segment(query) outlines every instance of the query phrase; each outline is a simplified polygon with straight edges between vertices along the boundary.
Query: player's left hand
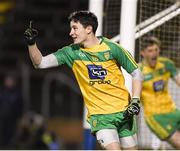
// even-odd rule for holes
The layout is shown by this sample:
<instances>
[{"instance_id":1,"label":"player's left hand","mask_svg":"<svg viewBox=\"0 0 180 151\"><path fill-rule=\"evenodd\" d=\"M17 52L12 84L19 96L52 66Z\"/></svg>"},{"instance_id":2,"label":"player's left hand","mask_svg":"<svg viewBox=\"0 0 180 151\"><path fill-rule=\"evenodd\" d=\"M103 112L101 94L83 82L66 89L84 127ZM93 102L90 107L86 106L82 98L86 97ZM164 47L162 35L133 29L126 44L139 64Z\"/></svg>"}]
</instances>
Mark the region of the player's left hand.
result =
<instances>
[{"instance_id":1,"label":"player's left hand","mask_svg":"<svg viewBox=\"0 0 180 151\"><path fill-rule=\"evenodd\" d=\"M36 38L38 35L38 31L32 27L32 21L30 21L29 26L26 30L25 29L24 36L25 40L28 45L34 45L36 42Z\"/></svg>"},{"instance_id":2,"label":"player's left hand","mask_svg":"<svg viewBox=\"0 0 180 151\"><path fill-rule=\"evenodd\" d=\"M138 98L132 98L131 102L128 106L123 115L124 115L125 119L127 117L132 117L134 115L138 115L140 111L140 99Z\"/></svg>"}]
</instances>

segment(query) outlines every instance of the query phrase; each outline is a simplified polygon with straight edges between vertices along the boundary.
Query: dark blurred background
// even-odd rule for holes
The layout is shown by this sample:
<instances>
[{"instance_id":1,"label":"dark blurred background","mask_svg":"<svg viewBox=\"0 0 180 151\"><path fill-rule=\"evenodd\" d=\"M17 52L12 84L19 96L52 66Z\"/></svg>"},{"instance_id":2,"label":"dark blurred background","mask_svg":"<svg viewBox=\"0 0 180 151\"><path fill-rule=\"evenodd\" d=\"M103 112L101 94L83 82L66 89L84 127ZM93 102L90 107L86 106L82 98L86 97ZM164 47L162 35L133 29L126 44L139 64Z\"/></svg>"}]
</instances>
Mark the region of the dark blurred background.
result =
<instances>
[{"instance_id":1,"label":"dark blurred background","mask_svg":"<svg viewBox=\"0 0 180 151\"><path fill-rule=\"evenodd\" d=\"M75 1L75 0L67 1L69 0L0 0L0 79L0 105L1 105L0 109L4 109L6 113L0 110L0 136L0 149L54 149L50 146L56 147L59 149L81 149L82 141L82 126L83 104L80 92L71 70L67 67L63 66L56 68L41 70L34 69L29 57L27 47L24 41L23 33L28 26L30 20L33 20L33 27L37 29L39 33L37 43L44 56L55 51L63 46L71 43L71 39L69 37L69 24L67 18L70 13L75 10L88 9L88 1L82 0ZM6 82L9 76L11 83L17 83L10 86L4 83ZM8 131L14 127L13 131L8 133ZM13 125L8 128L4 128L8 125ZM7 137L6 140L3 138Z\"/></svg>"}]
</instances>

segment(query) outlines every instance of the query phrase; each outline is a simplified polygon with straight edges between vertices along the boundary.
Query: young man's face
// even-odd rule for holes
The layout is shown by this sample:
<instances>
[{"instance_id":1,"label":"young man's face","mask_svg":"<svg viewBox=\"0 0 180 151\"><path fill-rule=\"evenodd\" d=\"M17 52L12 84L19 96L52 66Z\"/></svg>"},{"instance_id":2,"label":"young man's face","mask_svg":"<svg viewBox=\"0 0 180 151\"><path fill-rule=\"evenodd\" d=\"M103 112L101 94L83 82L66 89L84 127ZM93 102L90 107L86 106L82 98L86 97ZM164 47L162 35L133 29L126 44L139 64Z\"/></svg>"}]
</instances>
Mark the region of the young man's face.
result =
<instances>
[{"instance_id":1,"label":"young man's face","mask_svg":"<svg viewBox=\"0 0 180 151\"><path fill-rule=\"evenodd\" d=\"M160 50L159 46L156 44L155 44L148 46L148 47L141 51L141 54L150 67L155 67L156 65Z\"/></svg>"},{"instance_id":2,"label":"young man's face","mask_svg":"<svg viewBox=\"0 0 180 151\"><path fill-rule=\"evenodd\" d=\"M71 29L69 35L72 37L74 44L83 44L88 38L88 34L91 32L89 26L85 28L83 26L80 22L76 22L72 21L70 23L70 27Z\"/></svg>"}]
</instances>

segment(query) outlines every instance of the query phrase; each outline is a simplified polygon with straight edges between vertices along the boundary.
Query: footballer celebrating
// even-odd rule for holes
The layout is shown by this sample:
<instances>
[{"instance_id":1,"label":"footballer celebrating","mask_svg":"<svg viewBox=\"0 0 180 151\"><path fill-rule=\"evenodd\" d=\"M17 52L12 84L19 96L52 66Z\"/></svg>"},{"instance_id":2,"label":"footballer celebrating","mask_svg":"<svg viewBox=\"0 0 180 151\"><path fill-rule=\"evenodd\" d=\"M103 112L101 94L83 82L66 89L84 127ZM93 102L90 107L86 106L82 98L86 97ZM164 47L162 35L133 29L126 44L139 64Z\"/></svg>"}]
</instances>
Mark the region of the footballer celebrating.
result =
<instances>
[{"instance_id":1,"label":"footballer celebrating","mask_svg":"<svg viewBox=\"0 0 180 151\"><path fill-rule=\"evenodd\" d=\"M134 115L138 114L140 110L140 98L142 82L142 76L141 72L133 58L128 51L122 48L119 44L115 43L104 37L96 37L95 34L98 24L97 17L92 12L86 11L78 11L70 14L69 18L70 24L70 36L73 40L73 44L64 47L46 56L42 56L41 52L38 48L36 44L37 30L33 29L31 24L24 34L28 47L30 57L35 68L39 68L41 69L53 67L65 64L71 68L79 85L88 112L87 119L91 126L91 131L96 137L98 141L103 148L111 150L130 149L137 149L137 140L136 131L137 129ZM128 73L132 75L132 98L125 86L125 81L121 69L122 66Z\"/></svg>"},{"instance_id":2,"label":"footballer celebrating","mask_svg":"<svg viewBox=\"0 0 180 151\"><path fill-rule=\"evenodd\" d=\"M180 75L177 70L175 66L173 61L167 58L159 56L160 50L160 41L155 37L149 37L145 39L144 38L143 47L141 51L141 55L143 56L143 60L140 64L140 69L142 70L144 77L142 91L142 103L144 108L145 120L147 124L153 133L157 135L159 139L164 140L168 142L173 146L178 149L180 149L180 111L175 105L168 91L168 82L171 77L179 87L180 85Z\"/></svg>"}]
</instances>

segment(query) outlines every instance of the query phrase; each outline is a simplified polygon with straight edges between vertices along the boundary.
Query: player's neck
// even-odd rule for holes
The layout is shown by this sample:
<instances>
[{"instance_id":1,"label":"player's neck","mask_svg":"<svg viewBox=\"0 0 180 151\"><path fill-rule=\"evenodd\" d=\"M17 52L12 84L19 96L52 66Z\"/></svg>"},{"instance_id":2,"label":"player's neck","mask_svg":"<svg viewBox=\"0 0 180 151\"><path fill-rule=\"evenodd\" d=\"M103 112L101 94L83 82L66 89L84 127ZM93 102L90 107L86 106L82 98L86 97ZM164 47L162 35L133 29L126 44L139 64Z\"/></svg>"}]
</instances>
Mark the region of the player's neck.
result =
<instances>
[{"instance_id":1,"label":"player's neck","mask_svg":"<svg viewBox=\"0 0 180 151\"><path fill-rule=\"evenodd\" d=\"M154 64L152 63L147 61L147 60L144 59L143 64L148 66L152 69L155 69L156 68L156 64L158 63Z\"/></svg>"},{"instance_id":2,"label":"player's neck","mask_svg":"<svg viewBox=\"0 0 180 151\"><path fill-rule=\"evenodd\" d=\"M97 45L99 45L101 40L94 36L89 36L85 42L83 43L83 47L86 48L91 48Z\"/></svg>"}]
</instances>

